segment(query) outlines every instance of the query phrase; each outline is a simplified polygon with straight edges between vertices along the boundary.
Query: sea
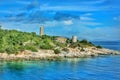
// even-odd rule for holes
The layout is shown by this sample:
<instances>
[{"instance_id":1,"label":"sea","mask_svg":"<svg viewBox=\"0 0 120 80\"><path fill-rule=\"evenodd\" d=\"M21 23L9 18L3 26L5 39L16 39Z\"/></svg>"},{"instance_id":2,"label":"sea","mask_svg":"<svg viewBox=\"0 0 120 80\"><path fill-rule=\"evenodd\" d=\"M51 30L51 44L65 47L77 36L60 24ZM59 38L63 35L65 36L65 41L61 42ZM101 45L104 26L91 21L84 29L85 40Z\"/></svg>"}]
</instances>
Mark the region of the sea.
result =
<instances>
[{"instance_id":1,"label":"sea","mask_svg":"<svg viewBox=\"0 0 120 80\"><path fill-rule=\"evenodd\" d=\"M5 62L0 62L0 80L120 80L120 56L118 55L106 55L108 56L103 56L91 58L72 58L60 60L52 61L43 60L39 61L23 61ZM97 45L102 45L103 47L115 50L120 50L120 41L99 41L95 42L92 42Z\"/></svg>"}]
</instances>

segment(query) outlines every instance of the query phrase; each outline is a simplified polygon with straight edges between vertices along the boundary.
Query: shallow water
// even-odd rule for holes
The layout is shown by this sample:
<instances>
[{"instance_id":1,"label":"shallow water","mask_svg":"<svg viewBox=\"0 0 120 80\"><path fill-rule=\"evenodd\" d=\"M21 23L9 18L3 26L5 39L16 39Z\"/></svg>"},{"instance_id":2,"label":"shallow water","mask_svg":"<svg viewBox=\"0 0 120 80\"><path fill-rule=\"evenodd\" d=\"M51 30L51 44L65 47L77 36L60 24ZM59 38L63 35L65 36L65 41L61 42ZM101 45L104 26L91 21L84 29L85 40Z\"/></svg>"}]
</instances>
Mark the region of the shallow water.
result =
<instances>
[{"instance_id":1,"label":"shallow water","mask_svg":"<svg viewBox=\"0 0 120 80\"><path fill-rule=\"evenodd\" d=\"M76 59L65 59L61 61L33 61L15 62L0 62L0 80L120 80L120 56L116 55L117 56L104 56L93 58L88 58L80 59L74 58ZM117 50L120 50L119 43L106 43L106 42L102 44L104 47ZM101 43L97 43L95 44L99 44Z\"/></svg>"},{"instance_id":2,"label":"shallow water","mask_svg":"<svg viewBox=\"0 0 120 80\"><path fill-rule=\"evenodd\" d=\"M93 58L79 59L67 59L60 61L34 61L16 62L1 62L0 65L0 80L120 80L120 56L106 56L102 57Z\"/></svg>"}]
</instances>

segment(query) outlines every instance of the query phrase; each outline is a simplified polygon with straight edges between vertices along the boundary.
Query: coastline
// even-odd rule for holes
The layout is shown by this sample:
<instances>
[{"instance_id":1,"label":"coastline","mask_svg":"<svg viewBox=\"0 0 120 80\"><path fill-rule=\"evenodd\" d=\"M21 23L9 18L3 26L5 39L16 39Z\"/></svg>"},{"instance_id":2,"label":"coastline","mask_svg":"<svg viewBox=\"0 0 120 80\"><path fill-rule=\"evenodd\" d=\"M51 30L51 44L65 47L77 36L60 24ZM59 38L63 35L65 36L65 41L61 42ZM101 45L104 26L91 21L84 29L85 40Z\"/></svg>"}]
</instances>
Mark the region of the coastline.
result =
<instances>
[{"instance_id":1,"label":"coastline","mask_svg":"<svg viewBox=\"0 0 120 80\"><path fill-rule=\"evenodd\" d=\"M14 54L0 53L0 61L17 61L22 60L20 61L29 60L58 60L64 58L83 58L92 57L96 57L102 55L120 55L120 51L112 50L104 48L100 49L96 48L85 48L84 51L80 51L79 49L75 48L76 49L70 48L69 47L69 52L61 51L61 53L57 54L55 54L53 50L40 50L37 52L32 52L27 50L17 53L19 54Z\"/></svg>"},{"instance_id":2,"label":"coastline","mask_svg":"<svg viewBox=\"0 0 120 80\"><path fill-rule=\"evenodd\" d=\"M25 60L53 60L65 58L81 58L92 57L96 57L100 55L119 55L120 53L120 51L117 51L104 48L103 47L99 45L95 45L91 42L87 41L86 39L80 40L77 39L77 36L73 35L72 38L70 38L59 36L54 36L44 35L43 32L44 32L43 27L40 27L40 35L37 35L37 34L33 32L31 33L14 30L8 30L0 29L1 34L2 33L0 41L1 41L0 46L1 46L0 51L0 61L8 61Z\"/></svg>"}]
</instances>

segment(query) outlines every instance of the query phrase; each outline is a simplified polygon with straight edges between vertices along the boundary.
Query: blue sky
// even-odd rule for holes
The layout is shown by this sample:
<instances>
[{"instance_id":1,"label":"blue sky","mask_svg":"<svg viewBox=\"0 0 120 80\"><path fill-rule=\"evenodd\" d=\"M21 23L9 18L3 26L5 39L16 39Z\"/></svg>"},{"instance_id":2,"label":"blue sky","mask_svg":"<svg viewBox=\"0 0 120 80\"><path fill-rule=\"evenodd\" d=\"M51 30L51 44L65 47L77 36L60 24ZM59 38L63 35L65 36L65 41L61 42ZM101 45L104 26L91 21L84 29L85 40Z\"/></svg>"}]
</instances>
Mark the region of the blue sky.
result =
<instances>
[{"instance_id":1,"label":"blue sky","mask_svg":"<svg viewBox=\"0 0 120 80\"><path fill-rule=\"evenodd\" d=\"M120 5L119 7L120 0L0 0L0 25L2 25L2 28L5 29L16 29L21 31L32 32L37 32L35 33L39 34L39 27L42 25L46 26L45 27L45 33L49 35L57 35L61 36L70 37L73 35L79 36L77 37L80 39L87 39L92 41L103 40L110 40L108 41L115 40L120 40Z\"/></svg>"}]
</instances>

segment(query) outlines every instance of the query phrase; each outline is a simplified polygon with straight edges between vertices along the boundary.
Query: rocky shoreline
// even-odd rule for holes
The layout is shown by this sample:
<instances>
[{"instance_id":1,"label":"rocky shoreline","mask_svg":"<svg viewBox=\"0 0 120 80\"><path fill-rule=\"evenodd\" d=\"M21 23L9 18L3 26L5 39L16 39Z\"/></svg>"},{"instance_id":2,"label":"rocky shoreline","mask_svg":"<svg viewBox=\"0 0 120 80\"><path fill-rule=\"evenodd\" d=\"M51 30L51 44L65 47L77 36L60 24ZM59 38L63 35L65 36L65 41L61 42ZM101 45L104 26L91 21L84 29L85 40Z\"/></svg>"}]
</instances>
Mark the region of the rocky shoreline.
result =
<instances>
[{"instance_id":1,"label":"rocky shoreline","mask_svg":"<svg viewBox=\"0 0 120 80\"><path fill-rule=\"evenodd\" d=\"M14 54L0 53L0 61L10 61L25 60L54 60L64 58L81 58L92 57L96 57L102 55L120 55L120 51L118 51L102 48L103 49L93 48L84 48L84 51L80 51L79 49L75 48L68 48L69 50L69 52L61 51L61 53L57 54L55 54L53 50L40 50L37 52L32 52L27 50L17 53L19 54Z\"/></svg>"}]
</instances>

